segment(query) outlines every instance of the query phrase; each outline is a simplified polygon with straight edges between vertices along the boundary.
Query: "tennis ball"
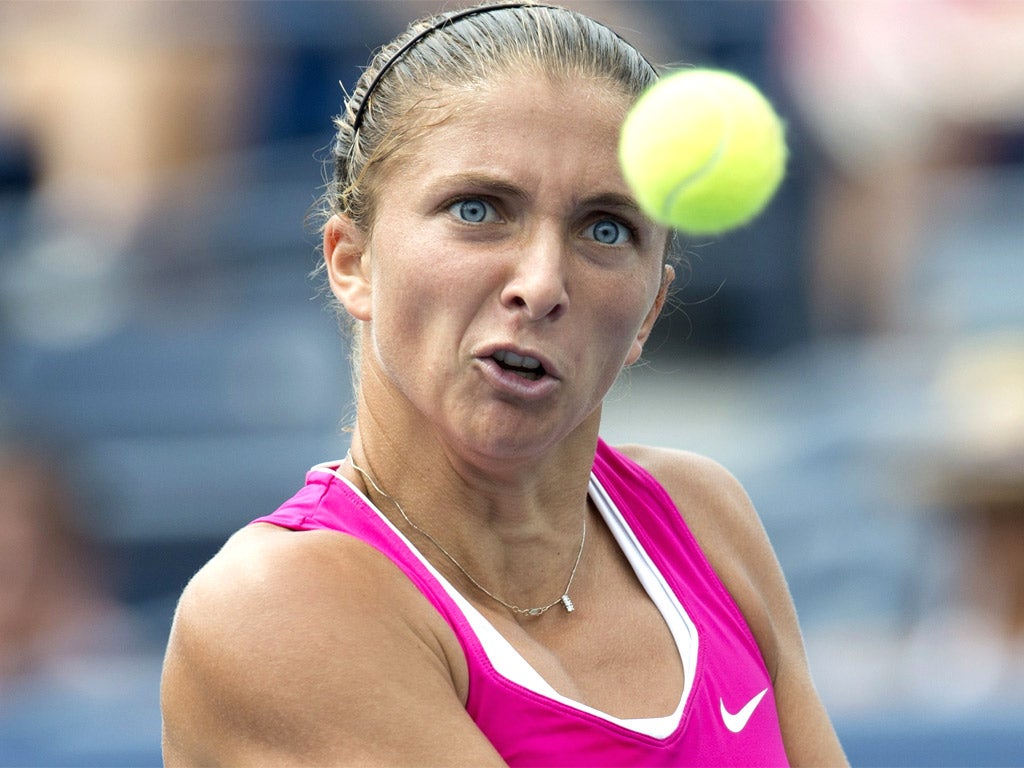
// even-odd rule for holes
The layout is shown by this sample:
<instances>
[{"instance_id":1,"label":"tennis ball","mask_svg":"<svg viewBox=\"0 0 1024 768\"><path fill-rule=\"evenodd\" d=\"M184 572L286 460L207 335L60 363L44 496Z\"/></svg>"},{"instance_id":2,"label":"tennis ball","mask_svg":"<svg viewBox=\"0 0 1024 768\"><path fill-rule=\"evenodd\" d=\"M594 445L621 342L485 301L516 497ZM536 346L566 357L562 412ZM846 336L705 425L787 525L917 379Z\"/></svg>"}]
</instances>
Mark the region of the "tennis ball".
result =
<instances>
[{"instance_id":1,"label":"tennis ball","mask_svg":"<svg viewBox=\"0 0 1024 768\"><path fill-rule=\"evenodd\" d=\"M731 72L709 69L682 70L667 76L644 92L626 116L620 135L619 158L624 177L644 212L658 223L693 234L718 234L740 226L752 220L770 201L784 176L787 152L782 123L769 102L751 83Z\"/></svg>"}]
</instances>

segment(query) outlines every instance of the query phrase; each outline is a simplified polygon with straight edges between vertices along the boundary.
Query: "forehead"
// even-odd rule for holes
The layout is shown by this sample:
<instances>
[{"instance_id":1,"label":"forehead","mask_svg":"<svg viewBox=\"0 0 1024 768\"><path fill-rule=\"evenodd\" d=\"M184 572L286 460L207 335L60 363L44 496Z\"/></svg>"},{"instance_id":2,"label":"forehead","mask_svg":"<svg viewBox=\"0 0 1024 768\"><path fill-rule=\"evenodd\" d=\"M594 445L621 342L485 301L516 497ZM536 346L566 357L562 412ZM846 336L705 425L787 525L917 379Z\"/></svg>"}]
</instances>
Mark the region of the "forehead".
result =
<instances>
[{"instance_id":1,"label":"forehead","mask_svg":"<svg viewBox=\"0 0 1024 768\"><path fill-rule=\"evenodd\" d=\"M583 76L554 77L530 72L499 74L481 83L446 89L429 101L422 102L411 111L408 130L395 157L403 172L397 178L407 178L411 174L469 165L489 165L495 168L531 166L534 172L578 174L587 169L607 180L609 176L619 179L617 152L618 134L632 98L607 81Z\"/></svg>"}]
</instances>

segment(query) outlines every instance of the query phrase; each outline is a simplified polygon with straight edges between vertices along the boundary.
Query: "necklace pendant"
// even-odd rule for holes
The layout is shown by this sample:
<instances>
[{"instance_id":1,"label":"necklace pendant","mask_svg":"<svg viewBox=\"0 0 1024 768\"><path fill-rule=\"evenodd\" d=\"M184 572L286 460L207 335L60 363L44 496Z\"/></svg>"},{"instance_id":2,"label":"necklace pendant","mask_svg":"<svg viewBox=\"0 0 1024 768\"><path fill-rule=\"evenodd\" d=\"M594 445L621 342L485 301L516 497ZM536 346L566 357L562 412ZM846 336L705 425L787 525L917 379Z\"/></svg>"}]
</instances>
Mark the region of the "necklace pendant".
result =
<instances>
[{"instance_id":1,"label":"necklace pendant","mask_svg":"<svg viewBox=\"0 0 1024 768\"><path fill-rule=\"evenodd\" d=\"M574 605L567 593L561 597L561 601L563 604L567 612L570 613L575 610Z\"/></svg>"}]
</instances>

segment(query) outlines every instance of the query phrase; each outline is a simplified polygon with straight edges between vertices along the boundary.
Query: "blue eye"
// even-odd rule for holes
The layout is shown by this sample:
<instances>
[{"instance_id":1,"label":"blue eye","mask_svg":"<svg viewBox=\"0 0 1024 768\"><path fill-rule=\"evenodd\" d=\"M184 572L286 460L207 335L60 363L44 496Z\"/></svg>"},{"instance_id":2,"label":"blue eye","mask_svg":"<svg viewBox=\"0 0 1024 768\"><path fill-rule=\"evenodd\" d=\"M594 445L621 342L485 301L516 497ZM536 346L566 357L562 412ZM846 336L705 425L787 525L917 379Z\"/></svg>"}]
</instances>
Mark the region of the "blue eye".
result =
<instances>
[{"instance_id":1,"label":"blue eye","mask_svg":"<svg viewBox=\"0 0 1024 768\"><path fill-rule=\"evenodd\" d=\"M621 245L631 240L631 232L625 225L613 219L604 218L596 221L587 227L584 233L599 243L606 245Z\"/></svg>"},{"instance_id":2,"label":"blue eye","mask_svg":"<svg viewBox=\"0 0 1024 768\"><path fill-rule=\"evenodd\" d=\"M448 210L461 220L468 223L483 223L496 217L496 212L491 204L478 198L470 198L453 203Z\"/></svg>"}]
</instances>

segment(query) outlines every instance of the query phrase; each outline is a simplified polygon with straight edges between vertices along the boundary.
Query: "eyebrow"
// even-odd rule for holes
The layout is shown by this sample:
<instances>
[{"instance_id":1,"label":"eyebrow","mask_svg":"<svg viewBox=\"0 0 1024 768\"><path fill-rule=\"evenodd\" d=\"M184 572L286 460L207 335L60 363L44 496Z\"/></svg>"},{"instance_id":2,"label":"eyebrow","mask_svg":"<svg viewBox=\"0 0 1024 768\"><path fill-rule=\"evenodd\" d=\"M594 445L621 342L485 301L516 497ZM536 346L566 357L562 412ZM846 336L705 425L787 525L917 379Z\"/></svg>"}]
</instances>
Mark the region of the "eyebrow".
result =
<instances>
[{"instance_id":1,"label":"eyebrow","mask_svg":"<svg viewBox=\"0 0 1024 768\"><path fill-rule=\"evenodd\" d=\"M584 198L579 202L583 207L604 208L618 209L632 213L645 218L642 210L637 202L633 198L619 193L607 192Z\"/></svg>"},{"instance_id":2,"label":"eyebrow","mask_svg":"<svg viewBox=\"0 0 1024 768\"><path fill-rule=\"evenodd\" d=\"M474 172L466 172L444 177L440 182L446 186L468 187L520 199L525 199L529 196L521 187L486 174Z\"/></svg>"}]
</instances>

